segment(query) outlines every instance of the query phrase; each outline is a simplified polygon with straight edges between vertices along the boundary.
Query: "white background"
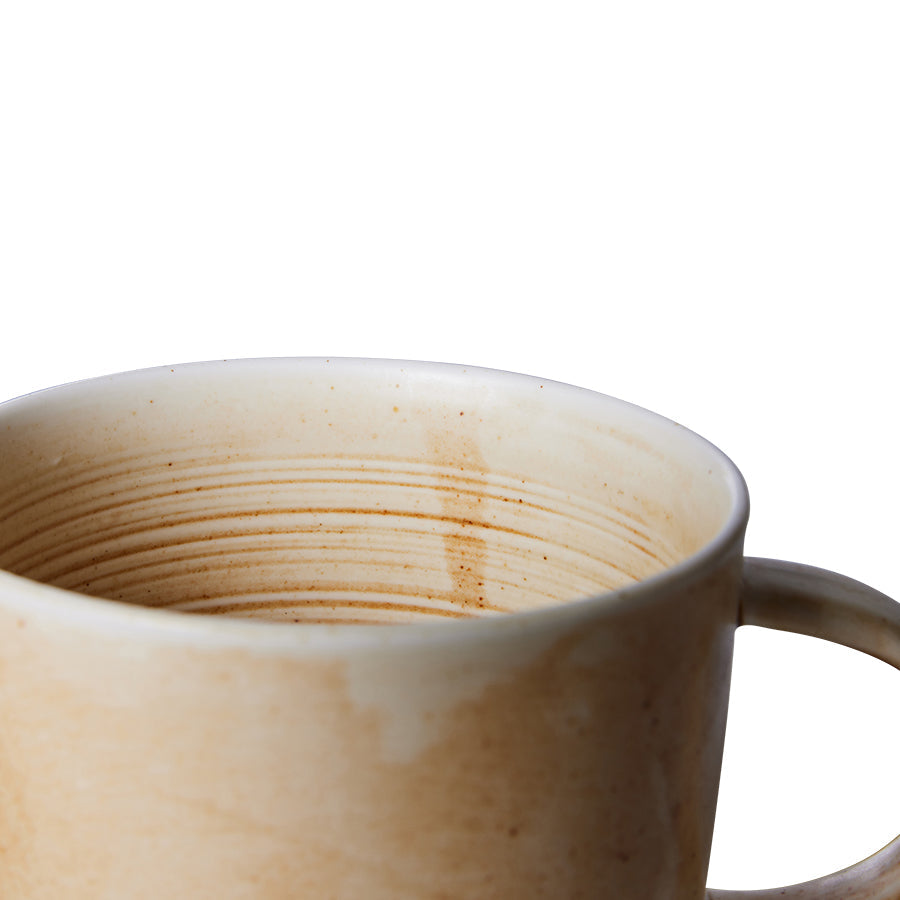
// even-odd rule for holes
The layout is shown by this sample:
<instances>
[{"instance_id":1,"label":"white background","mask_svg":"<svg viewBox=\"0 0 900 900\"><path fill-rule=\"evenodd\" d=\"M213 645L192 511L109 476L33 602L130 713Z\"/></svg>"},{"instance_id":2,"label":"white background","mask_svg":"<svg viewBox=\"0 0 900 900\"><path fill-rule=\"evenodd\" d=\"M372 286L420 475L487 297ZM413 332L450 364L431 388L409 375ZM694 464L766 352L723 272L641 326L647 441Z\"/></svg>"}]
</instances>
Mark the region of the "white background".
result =
<instances>
[{"instance_id":1,"label":"white background","mask_svg":"<svg viewBox=\"0 0 900 900\"><path fill-rule=\"evenodd\" d=\"M900 299L900 12L895 2L497 2L258 2L52 3L7 1L0 8L0 389L5 398L63 381L155 364L256 355L362 355L445 360L523 371L601 390L652 408L707 436L734 458L749 481L753 505L747 552L833 567L899 598L896 302ZM721 887L775 886L823 874L862 858L900 832L900 674L855 653L808 639L742 628L738 636L732 705L710 884Z\"/></svg>"}]
</instances>

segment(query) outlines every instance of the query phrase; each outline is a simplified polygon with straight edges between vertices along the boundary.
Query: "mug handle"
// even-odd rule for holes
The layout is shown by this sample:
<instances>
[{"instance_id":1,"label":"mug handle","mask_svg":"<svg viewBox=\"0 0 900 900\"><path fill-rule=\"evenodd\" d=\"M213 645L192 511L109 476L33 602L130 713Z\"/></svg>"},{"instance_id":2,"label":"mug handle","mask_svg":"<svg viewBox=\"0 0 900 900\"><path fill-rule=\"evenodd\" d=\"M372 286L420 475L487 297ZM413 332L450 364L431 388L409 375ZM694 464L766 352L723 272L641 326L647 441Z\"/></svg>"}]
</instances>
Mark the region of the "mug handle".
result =
<instances>
[{"instance_id":1,"label":"mug handle","mask_svg":"<svg viewBox=\"0 0 900 900\"><path fill-rule=\"evenodd\" d=\"M756 625L825 639L867 653L900 669L900 604L864 584L832 572L804 565L774 560L745 558L739 624ZM707 890L707 900L869 900L897 900L900 896L900 841L900 836L866 860L831 875L789 887L747 891Z\"/></svg>"}]
</instances>

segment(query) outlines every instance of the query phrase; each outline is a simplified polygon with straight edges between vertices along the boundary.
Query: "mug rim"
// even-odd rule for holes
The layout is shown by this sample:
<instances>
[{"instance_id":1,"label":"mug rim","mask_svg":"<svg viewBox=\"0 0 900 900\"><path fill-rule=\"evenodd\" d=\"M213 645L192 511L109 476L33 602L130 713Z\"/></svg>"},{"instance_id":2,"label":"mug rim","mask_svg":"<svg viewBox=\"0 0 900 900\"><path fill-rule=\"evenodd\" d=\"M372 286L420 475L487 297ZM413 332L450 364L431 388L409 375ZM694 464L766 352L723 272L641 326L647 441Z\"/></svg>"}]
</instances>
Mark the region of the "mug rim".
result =
<instances>
[{"instance_id":1,"label":"mug rim","mask_svg":"<svg viewBox=\"0 0 900 900\"><path fill-rule=\"evenodd\" d=\"M40 389L0 403L0 415L22 404L40 403L46 396L67 391L95 391L107 383L133 378L151 378L172 370L211 370L235 366L319 366L333 363L345 367L401 366L431 373L466 372L486 378L535 382L586 401L604 400L687 440L696 451L716 460L732 501L727 516L713 537L692 554L639 581L548 606L485 617L407 623L355 624L295 623L222 616L212 617L115 601L51 585L0 568L0 604L15 609L21 618L36 613L57 622L124 633L132 640L141 634L170 642L238 647L253 651L292 651L304 654L360 646L391 647L465 641L489 634L512 633L566 624L576 626L580 621L615 614L618 610L662 602L675 586L681 587L717 569L728 556L742 552L743 536L749 516L749 494L745 479L736 465L720 448L696 432L656 412L596 390L538 376L482 366L391 358L282 356L214 360L148 367L82 379Z\"/></svg>"}]
</instances>

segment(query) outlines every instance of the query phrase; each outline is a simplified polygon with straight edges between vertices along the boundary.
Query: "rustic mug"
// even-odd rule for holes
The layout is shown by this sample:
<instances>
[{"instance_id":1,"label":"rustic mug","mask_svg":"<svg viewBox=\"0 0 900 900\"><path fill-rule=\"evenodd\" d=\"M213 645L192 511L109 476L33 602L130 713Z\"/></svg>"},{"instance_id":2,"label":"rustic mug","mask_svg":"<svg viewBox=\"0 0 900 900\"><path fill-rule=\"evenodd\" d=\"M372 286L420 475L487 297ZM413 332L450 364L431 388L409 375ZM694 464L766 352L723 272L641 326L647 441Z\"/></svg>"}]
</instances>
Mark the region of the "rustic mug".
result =
<instances>
[{"instance_id":1,"label":"rustic mug","mask_svg":"<svg viewBox=\"0 0 900 900\"><path fill-rule=\"evenodd\" d=\"M9 401L0 410L0 894L6 900L214 900L315 898L703 900L759 897L886 900L900 895L900 842L836 876L771 892L706 892L705 883L724 738L734 631L746 622L824 637L900 665L900 606L869 588L823 570L741 556L749 502L741 474L721 452L693 433L652 413L590 391L519 375L450 365L375 360L279 359L195 364L142 371L68 385Z\"/></svg>"}]
</instances>

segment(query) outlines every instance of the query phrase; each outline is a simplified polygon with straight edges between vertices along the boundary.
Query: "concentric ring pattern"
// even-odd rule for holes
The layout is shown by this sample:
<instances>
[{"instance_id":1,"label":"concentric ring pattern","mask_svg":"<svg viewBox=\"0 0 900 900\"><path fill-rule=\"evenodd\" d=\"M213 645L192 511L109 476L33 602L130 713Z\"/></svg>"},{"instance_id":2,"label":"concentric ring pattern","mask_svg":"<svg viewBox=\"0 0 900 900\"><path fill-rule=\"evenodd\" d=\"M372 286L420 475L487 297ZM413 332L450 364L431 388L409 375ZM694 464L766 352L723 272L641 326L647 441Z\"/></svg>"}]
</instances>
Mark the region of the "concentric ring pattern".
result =
<instances>
[{"instance_id":1,"label":"concentric ring pattern","mask_svg":"<svg viewBox=\"0 0 900 900\"><path fill-rule=\"evenodd\" d=\"M196 613L252 616L309 622L412 621L430 616L454 618L531 608L604 591L643 577L674 562L675 553L637 517L625 509L564 495L547 485L470 468L415 461L329 457L268 458L244 455L232 458L176 452L118 455L89 466L57 466L0 497L0 518L5 524L0 566L38 581L105 598Z\"/></svg>"},{"instance_id":2,"label":"concentric ring pattern","mask_svg":"<svg viewBox=\"0 0 900 900\"><path fill-rule=\"evenodd\" d=\"M597 394L520 376L448 366L380 361L270 360L174 367L117 376L46 391L0 406L0 567L27 578L102 598L190 613L268 618L286 622L402 622L493 615L571 601L643 579L694 552L716 532L730 500L726 488L708 489L713 471L674 425Z\"/></svg>"}]
</instances>

